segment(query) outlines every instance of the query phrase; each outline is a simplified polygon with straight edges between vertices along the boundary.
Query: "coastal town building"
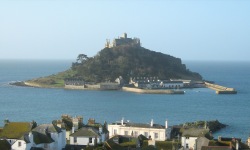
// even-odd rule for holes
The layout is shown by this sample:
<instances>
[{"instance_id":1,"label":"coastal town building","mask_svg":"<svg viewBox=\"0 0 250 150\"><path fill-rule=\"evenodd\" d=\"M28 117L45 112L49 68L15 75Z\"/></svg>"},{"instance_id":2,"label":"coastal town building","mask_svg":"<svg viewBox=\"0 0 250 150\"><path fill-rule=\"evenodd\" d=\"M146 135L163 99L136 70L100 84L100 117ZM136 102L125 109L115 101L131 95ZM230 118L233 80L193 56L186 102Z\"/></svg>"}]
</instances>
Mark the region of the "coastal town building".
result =
<instances>
[{"instance_id":1,"label":"coastal town building","mask_svg":"<svg viewBox=\"0 0 250 150\"><path fill-rule=\"evenodd\" d=\"M70 135L70 145L84 145L84 146L88 145L95 146L95 145L100 143L102 142L102 138L101 134L102 132L97 130L93 127L82 127L82 128L78 130Z\"/></svg>"},{"instance_id":2,"label":"coastal town building","mask_svg":"<svg viewBox=\"0 0 250 150\"><path fill-rule=\"evenodd\" d=\"M184 129L183 133L182 134L181 140L181 144L184 149L185 150L195 149L199 149L200 150L202 146L208 146L209 142L210 141L206 138L205 137L206 134L210 132L209 131L208 129L200 128L187 128L189 129Z\"/></svg>"},{"instance_id":3,"label":"coastal town building","mask_svg":"<svg viewBox=\"0 0 250 150\"><path fill-rule=\"evenodd\" d=\"M137 137L141 134L148 138L150 137L152 140L159 141L163 141L167 140L170 135L170 130L172 129L168 128L168 122L166 121L164 126L158 124L154 124L153 120L151 120L150 124L136 123L132 123L128 121L125 122L123 118L120 122L116 122L108 125L109 137L110 138L116 135L120 135Z\"/></svg>"},{"instance_id":4,"label":"coastal town building","mask_svg":"<svg viewBox=\"0 0 250 150\"><path fill-rule=\"evenodd\" d=\"M43 124L38 126L32 130L32 136L31 140L30 140L33 146L31 147L42 148L43 148L47 150L63 149L65 147L66 143L66 130L57 126L53 124Z\"/></svg>"},{"instance_id":5,"label":"coastal town building","mask_svg":"<svg viewBox=\"0 0 250 150\"><path fill-rule=\"evenodd\" d=\"M45 124L37 126L35 122L11 122L7 120L5 120L5 124L3 128L0 132L0 140L3 140L8 142L12 150L27 150L39 148L49 150L53 150L62 149L66 146L66 141L65 130L62 129L52 124Z\"/></svg>"},{"instance_id":6,"label":"coastal town building","mask_svg":"<svg viewBox=\"0 0 250 150\"><path fill-rule=\"evenodd\" d=\"M133 85L137 88L146 89L179 89L184 87L184 82L180 80L161 80L157 77L133 77L132 79L131 77L129 83Z\"/></svg>"},{"instance_id":7,"label":"coastal town building","mask_svg":"<svg viewBox=\"0 0 250 150\"><path fill-rule=\"evenodd\" d=\"M55 121L55 124L60 128L64 128L66 131L66 140L67 142L70 138L69 135L72 134L72 129L74 126L74 131L77 130L83 126L83 117L81 116L77 116L73 117L67 114L63 114L61 117L61 119Z\"/></svg>"},{"instance_id":8,"label":"coastal town building","mask_svg":"<svg viewBox=\"0 0 250 150\"><path fill-rule=\"evenodd\" d=\"M4 122L4 126L0 132L0 140L4 140L7 145L6 140L11 148L11 149L16 150L22 149L23 150L28 150L32 147L32 143L30 142L32 139L32 134L31 132L33 125L34 122L10 122L9 120L5 120Z\"/></svg>"},{"instance_id":9,"label":"coastal town building","mask_svg":"<svg viewBox=\"0 0 250 150\"><path fill-rule=\"evenodd\" d=\"M76 131L73 126L72 130L72 134L70 135L70 139L69 143L71 143L66 147L69 148L84 148L87 146L96 146L96 144L99 144L105 142L108 138L108 134L107 125L105 121L104 125L95 122L95 119L91 118L88 121L88 123Z\"/></svg>"},{"instance_id":10,"label":"coastal town building","mask_svg":"<svg viewBox=\"0 0 250 150\"><path fill-rule=\"evenodd\" d=\"M109 39L106 40L105 46L106 48L110 48L123 45L138 46L140 47L141 46L140 39L138 38L129 38L127 37L127 33L124 33L120 38L119 36L116 40L115 38L112 43L111 43Z\"/></svg>"}]
</instances>

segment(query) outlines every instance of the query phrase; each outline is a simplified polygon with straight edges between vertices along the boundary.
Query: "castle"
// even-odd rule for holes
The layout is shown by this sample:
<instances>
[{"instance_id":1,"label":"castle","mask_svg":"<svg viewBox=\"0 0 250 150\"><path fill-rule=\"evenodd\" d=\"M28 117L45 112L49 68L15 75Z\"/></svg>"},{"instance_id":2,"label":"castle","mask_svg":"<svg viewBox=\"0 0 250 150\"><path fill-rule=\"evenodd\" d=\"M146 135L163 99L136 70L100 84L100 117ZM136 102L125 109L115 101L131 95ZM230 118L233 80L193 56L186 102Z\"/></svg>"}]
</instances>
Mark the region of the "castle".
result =
<instances>
[{"instance_id":1,"label":"castle","mask_svg":"<svg viewBox=\"0 0 250 150\"><path fill-rule=\"evenodd\" d=\"M109 39L106 40L106 42L105 47L108 48L117 47L115 46L125 45L138 46L140 47L141 46L140 41L140 39L138 38L132 38L134 39L130 38L127 38L127 33L124 33L120 38L119 36L116 40L115 38L111 44Z\"/></svg>"}]
</instances>

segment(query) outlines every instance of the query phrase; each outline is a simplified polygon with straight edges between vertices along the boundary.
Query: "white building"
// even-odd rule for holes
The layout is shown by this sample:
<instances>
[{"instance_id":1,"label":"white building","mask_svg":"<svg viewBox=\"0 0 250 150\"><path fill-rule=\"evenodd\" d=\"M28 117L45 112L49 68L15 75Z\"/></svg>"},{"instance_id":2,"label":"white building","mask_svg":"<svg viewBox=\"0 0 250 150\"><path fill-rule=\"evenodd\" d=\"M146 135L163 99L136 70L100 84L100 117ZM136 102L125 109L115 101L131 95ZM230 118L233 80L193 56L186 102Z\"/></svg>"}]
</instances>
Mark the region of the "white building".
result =
<instances>
[{"instance_id":1,"label":"white building","mask_svg":"<svg viewBox=\"0 0 250 150\"><path fill-rule=\"evenodd\" d=\"M98 144L102 142L103 142L102 131L101 127L98 132L98 130L97 130L93 127L83 127L81 128L75 132L70 135L70 145L88 145L95 146L93 145Z\"/></svg>"},{"instance_id":2,"label":"white building","mask_svg":"<svg viewBox=\"0 0 250 150\"><path fill-rule=\"evenodd\" d=\"M206 145L200 145L199 143L199 146L197 144L198 141L204 141L204 139L197 140L198 138L203 137L210 131L207 129L200 128L202 129L196 128L188 128L190 129L185 129L182 134L181 141L181 145L183 146L184 150L195 149L195 150L198 148L196 147L207 146L208 146L208 140L207 142L203 142ZM198 142L200 143L202 142L200 142Z\"/></svg>"},{"instance_id":3,"label":"white building","mask_svg":"<svg viewBox=\"0 0 250 150\"><path fill-rule=\"evenodd\" d=\"M43 148L47 150L60 150L63 148L65 148L66 142L66 130L64 129L62 129L57 126L53 124L43 124L38 126L32 130L32 134L33 138L31 138L32 147L41 148Z\"/></svg>"},{"instance_id":4,"label":"white building","mask_svg":"<svg viewBox=\"0 0 250 150\"><path fill-rule=\"evenodd\" d=\"M9 144L10 145L12 150L30 150L32 144L30 141L32 137L31 134L31 130L33 125L33 121L32 123L28 122L9 122L9 120L5 120L5 124L2 130L1 132L0 130L0 140L6 140Z\"/></svg>"},{"instance_id":5,"label":"white building","mask_svg":"<svg viewBox=\"0 0 250 150\"><path fill-rule=\"evenodd\" d=\"M138 137L141 134L148 138L152 137L150 138L153 140L160 141L164 141L168 139L166 138L171 136L166 134L170 134L168 126L168 122L166 121L164 126L158 124L154 124L153 120L151 120L150 124L135 123L125 122L122 118L121 122L113 123L108 125L109 137L110 138L116 135L121 135Z\"/></svg>"},{"instance_id":6,"label":"white building","mask_svg":"<svg viewBox=\"0 0 250 150\"><path fill-rule=\"evenodd\" d=\"M45 124L35 127L34 124L35 122L30 123L28 122L13 122L5 121L5 125L1 132L0 133L0 140L4 139L4 140L8 141L10 145L12 150L29 150L33 148L42 148L46 150L60 150L65 147L66 143L66 137L65 130L62 129L52 124Z\"/></svg>"}]
</instances>

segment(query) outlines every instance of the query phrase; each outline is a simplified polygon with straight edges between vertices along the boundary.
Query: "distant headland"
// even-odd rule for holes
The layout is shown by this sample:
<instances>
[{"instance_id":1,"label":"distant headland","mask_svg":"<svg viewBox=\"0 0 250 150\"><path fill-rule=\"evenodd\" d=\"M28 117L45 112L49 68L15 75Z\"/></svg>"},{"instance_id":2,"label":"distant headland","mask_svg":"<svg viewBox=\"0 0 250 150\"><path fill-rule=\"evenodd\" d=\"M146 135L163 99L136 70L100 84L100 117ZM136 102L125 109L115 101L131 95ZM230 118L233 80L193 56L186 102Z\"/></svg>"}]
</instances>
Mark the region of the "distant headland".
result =
<instances>
[{"instance_id":1,"label":"distant headland","mask_svg":"<svg viewBox=\"0 0 250 150\"><path fill-rule=\"evenodd\" d=\"M183 88L208 87L215 87L210 83L204 82L201 75L199 73L193 72L186 68L186 65L182 63L181 59L176 57L147 49L141 46L140 39L138 38L128 38L125 32L121 37L115 38L112 43L108 40L106 40L105 47L94 56L89 58L86 54L79 54L75 62L73 62L71 68L63 72L53 75L16 83L14 83L15 85L26 86L52 88L81 89L110 90L117 90L122 89L126 91L141 93L149 93L180 94L184 94ZM220 89L212 88L219 92L216 94L234 94L238 92L231 88Z\"/></svg>"}]
</instances>

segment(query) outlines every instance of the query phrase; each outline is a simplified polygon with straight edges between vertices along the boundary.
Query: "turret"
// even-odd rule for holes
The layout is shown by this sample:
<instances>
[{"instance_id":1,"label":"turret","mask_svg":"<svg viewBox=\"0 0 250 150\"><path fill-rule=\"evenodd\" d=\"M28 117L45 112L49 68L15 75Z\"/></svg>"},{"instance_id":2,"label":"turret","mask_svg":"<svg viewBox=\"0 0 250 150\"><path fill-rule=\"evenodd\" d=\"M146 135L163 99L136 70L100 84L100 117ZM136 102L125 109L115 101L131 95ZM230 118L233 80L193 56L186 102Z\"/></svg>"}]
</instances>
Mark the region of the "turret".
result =
<instances>
[{"instance_id":1,"label":"turret","mask_svg":"<svg viewBox=\"0 0 250 150\"><path fill-rule=\"evenodd\" d=\"M127 38L127 33L123 33L122 38L126 38L125 39Z\"/></svg>"}]
</instances>

